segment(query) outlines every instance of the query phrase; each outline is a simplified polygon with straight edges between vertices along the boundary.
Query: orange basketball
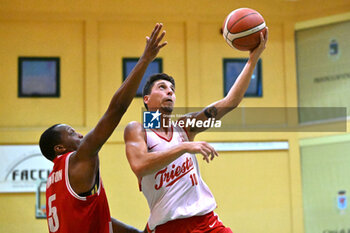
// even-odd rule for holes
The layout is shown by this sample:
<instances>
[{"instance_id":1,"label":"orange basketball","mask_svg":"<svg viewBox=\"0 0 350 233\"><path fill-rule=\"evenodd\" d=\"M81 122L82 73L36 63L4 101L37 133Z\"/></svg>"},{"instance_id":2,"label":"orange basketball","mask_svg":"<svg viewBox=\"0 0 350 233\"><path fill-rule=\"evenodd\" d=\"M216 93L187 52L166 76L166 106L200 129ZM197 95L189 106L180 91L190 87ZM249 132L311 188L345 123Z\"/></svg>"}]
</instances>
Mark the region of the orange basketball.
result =
<instances>
[{"instance_id":1,"label":"orange basketball","mask_svg":"<svg viewBox=\"0 0 350 233\"><path fill-rule=\"evenodd\" d=\"M223 36L226 41L230 46L239 50L244 51L252 50L258 46L260 42L260 32L262 31L265 36L266 30L266 25L264 20L262 16L256 11L252 9L248 8L240 8L231 12L226 18L223 25Z\"/></svg>"}]
</instances>

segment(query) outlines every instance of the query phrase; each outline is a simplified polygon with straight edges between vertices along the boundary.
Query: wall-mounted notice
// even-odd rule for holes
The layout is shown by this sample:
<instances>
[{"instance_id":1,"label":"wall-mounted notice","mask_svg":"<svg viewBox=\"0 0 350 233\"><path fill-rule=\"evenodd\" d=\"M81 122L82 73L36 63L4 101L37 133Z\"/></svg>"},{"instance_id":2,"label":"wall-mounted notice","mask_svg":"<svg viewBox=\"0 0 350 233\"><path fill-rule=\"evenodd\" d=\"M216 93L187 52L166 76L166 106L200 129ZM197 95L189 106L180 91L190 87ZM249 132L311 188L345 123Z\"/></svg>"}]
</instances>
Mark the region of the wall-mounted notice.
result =
<instances>
[{"instance_id":1,"label":"wall-mounted notice","mask_svg":"<svg viewBox=\"0 0 350 233\"><path fill-rule=\"evenodd\" d=\"M38 183L42 180L46 180L52 168L53 163L45 158L41 153L38 145L1 145L0 148L0 192L35 192Z\"/></svg>"}]
</instances>

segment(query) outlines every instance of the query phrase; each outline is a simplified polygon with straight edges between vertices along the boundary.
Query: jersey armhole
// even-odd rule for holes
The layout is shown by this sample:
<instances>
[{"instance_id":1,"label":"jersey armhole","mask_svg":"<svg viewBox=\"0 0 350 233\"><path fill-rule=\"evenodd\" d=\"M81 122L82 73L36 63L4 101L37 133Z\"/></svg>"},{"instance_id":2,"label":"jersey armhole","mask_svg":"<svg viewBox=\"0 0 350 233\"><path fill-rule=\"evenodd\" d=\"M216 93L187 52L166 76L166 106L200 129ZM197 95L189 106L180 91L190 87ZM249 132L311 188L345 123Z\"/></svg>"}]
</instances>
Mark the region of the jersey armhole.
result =
<instances>
[{"instance_id":1,"label":"jersey armhole","mask_svg":"<svg viewBox=\"0 0 350 233\"><path fill-rule=\"evenodd\" d=\"M67 189L72 196L79 200L86 201L87 199L86 197L82 197L77 194L73 189L70 184L69 179L68 171L69 163L69 159L71 155L74 152L70 153L66 158L65 165L65 180Z\"/></svg>"}]
</instances>

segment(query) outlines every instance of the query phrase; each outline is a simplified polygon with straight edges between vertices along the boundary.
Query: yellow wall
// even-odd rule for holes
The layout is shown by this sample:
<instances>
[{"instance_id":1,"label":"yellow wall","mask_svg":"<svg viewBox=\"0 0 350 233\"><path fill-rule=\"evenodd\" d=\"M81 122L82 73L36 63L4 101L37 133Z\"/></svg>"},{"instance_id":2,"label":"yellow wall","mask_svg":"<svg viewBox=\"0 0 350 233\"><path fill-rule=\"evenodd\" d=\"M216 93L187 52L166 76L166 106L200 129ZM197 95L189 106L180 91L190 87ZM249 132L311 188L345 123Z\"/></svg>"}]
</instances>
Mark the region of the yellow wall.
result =
<instances>
[{"instance_id":1,"label":"yellow wall","mask_svg":"<svg viewBox=\"0 0 350 233\"><path fill-rule=\"evenodd\" d=\"M122 57L139 57L143 50L146 36L157 22L164 22L169 44L161 52L164 71L174 76L177 82L177 106L204 106L222 97L222 57L248 57L247 53L239 52L228 47L219 32L223 19L233 9L244 6L256 9L264 16L270 29L268 47L263 55L263 97L245 99L241 105L247 107L286 107L297 106L294 38L295 22L342 13L350 11L350 4L343 0L325 1L317 6L311 1L250 1L244 5L237 2L203 0L199 1L116 1L112 0L94 1L50 1L36 0L26 1L14 0L10 1L2 0L0 4L0 144L36 144L41 133L47 126L59 122L69 123L84 134L93 127L106 108L110 98L122 81ZM241 152L222 152L219 158L208 165L200 162L202 175L215 195L219 206L217 212L226 225L238 232L266 231L272 233L288 232L303 233L299 146L299 137L319 136L319 134L273 133L204 133L197 139L211 141L289 141L289 151ZM148 215L147 203L138 189L137 182L126 161L122 136L123 128L130 120L140 120L142 103L141 99L135 99L121 124L101 152L101 170L108 197L112 216L137 227L144 228ZM61 56L61 97L57 99L17 99L17 56ZM0 194L0 232L47 232L46 221L34 219L35 194Z\"/></svg>"},{"instance_id":2,"label":"yellow wall","mask_svg":"<svg viewBox=\"0 0 350 233\"><path fill-rule=\"evenodd\" d=\"M219 159L208 165L203 163L201 169L202 176L213 192L217 200L218 207L216 211L222 221L226 224L231 227L234 232L240 232L244 233L255 232L292 232L291 227L290 189L289 182L289 172L288 168L289 164L287 151L267 151L263 152L221 152Z\"/></svg>"},{"instance_id":3,"label":"yellow wall","mask_svg":"<svg viewBox=\"0 0 350 233\"><path fill-rule=\"evenodd\" d=\"M83 65L83 22L62 21L58 22L51 21L27 21L1 21L0 28L1 46L1 51L0 62L3 68L0 70L0 74L2 83L0 98L5 101L0 101L0 108L4 110L0 116L0 127L14 127L45 126L61 119L66 119L74 125L83 125L83 108L84 88ZM58 99L46 98L39 99L27 98L18 99L17 95L17 62L18 56L49 56L54 56L61 57L61 83L62 89L61 98ZM64 111L57 111L58 106L65 106ZM72 103L67 106L67 102ZM70 113L76 111L74 115ZM54 116L51 112L55 112Z\"/></svg>"}]
</instances>

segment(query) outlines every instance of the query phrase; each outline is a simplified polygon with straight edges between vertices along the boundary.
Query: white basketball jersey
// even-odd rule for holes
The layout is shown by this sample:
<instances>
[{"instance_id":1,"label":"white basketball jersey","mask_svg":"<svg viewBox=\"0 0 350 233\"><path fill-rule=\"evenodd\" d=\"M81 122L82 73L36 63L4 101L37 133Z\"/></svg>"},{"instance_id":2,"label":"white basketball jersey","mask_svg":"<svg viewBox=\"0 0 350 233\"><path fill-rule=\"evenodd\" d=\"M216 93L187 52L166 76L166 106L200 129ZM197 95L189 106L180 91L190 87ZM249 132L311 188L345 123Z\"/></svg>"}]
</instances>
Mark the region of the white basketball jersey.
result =
<instances>
[{"instance_id":1,"label":"white basketball jersey","mask_svg":"<svg viewBox=\"0 0 350 233\"><path fill-rule=\"evenodd\" d=\"M148 222L149 229L154 230L157 225L160 225L172 220L196 216L204 215L214 210L217 206L214 198L211 192L200 176L198 164L195 154L185 153L167 166L152 174L142 177L140 184L140 188L147 199L150 210L150 216ZM146 129L146 140L149 152L160 151L164 151L171 147L188 140L186 132L181 127L171 128L171 137L167 139L159 135L154 130Z\"/></svg>"}]
</instances>

